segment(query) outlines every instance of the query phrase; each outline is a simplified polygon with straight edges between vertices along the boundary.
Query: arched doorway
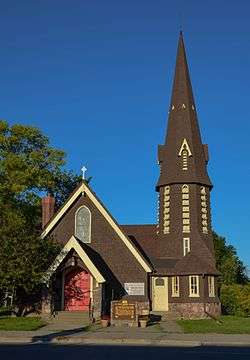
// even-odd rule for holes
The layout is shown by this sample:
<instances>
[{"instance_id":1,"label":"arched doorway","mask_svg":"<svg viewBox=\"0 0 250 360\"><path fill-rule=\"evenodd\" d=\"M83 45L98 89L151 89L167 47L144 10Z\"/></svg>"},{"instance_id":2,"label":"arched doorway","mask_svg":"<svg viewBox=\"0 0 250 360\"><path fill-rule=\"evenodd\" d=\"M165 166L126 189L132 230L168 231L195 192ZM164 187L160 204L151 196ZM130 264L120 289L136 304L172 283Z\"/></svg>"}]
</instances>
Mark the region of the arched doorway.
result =
<instances>
[{"instance_id":1,"label":"arched doorway","mask_svg":"<svg viewBox=\"0 0 250 360\"><path fill-rule=\"evenodd\" d=\"M65 274L64 293L64 310L69 311L88 311L90 304L90 274L86 271L80 268L77 268Z\"/></svg>"}]
</instances>

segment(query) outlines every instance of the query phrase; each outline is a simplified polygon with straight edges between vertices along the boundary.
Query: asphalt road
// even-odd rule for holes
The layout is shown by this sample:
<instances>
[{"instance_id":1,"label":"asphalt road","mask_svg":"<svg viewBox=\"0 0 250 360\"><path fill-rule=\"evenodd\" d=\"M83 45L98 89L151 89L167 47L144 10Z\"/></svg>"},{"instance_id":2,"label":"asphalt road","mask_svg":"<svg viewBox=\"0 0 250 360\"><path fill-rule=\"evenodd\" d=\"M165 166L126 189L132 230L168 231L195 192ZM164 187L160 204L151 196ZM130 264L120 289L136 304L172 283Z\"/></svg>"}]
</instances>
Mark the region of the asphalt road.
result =
<instances>
[{"instance_id":1,"label":"asphalt road","mask_svg":"<svg viewBox=\"0 0 250 360\"><path fill-rule=\"evenodd\" d=\"M18 360L22 359L29 360L69 360L74 359L101 360L147 360L152 359L163 360L212 360L246 360L250 360L250 348L234 347L205 347L179 348L155 347L115 346L73 346L69 345L65 346L55 345L44 345L33 344L31 345L0 345L0 360Z\"/></svg>"}]
</instances>

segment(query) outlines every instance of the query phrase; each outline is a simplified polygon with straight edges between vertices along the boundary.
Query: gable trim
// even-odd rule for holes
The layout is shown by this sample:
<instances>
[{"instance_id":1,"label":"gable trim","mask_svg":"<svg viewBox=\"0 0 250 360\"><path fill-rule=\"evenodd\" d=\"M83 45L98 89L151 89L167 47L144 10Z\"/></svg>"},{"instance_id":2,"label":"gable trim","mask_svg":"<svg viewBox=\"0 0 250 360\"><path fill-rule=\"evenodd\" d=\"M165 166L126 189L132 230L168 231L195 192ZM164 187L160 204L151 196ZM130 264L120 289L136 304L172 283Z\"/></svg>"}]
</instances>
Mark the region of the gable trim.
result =
<instances>
[{"instance_id":1,"label":"gable trim","mask_svg":"<svg viewBox=\"0 0 250 360\"><path fill-rule=\"evenodd\" d=\"M41 235L42 239L43 238L48 235L48 234L54 227L63 215L70 207L75 201L84 191L83 184L78 188L78 189L68 200L65 204L58 212L55 216L48 224L45 228Z\"/></svg>"},{"instance_id":2,"label":"gable trim","mask_svg":"<svg viewBox=\"0 0 250 360\"><path fill-rule=\"evenodd\" d=\"M74 249L86 266L95 279L98 283L103 283L106 281L87 254L80 245L76 238L72 236L58 255L52 264L47 271L44 277L45 282L48 282L52 275L57 269L62 262L66 257L71 250Z\"/></svg>"},{"instance_id":3,"label":"gable trim","mask_svg":"<svg viewBox=\"0 0 250 360\"><path fill-rule=\"evenodd\" d=\"M117 234L140 264L147 273L153 272L151 268L144 258L135 247L129 239L124 233L113 218L105 208L101 202L85 183L82 184L78 189L66 203L47 226L41 235L42 239L43 238L48 235L63 215L80 195L84 193L87 195L96 207L104 217Z\"/></svg>"}]
</instances>

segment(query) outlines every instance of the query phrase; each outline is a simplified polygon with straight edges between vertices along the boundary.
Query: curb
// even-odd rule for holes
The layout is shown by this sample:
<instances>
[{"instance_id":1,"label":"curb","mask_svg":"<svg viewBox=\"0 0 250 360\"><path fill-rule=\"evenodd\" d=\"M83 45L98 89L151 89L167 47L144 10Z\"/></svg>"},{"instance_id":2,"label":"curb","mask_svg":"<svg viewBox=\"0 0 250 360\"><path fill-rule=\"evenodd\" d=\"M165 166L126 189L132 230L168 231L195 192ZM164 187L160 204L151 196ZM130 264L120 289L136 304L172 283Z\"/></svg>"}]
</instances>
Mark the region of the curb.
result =
<instances>
[{"instance_id":1,"label":"curb","mask_svg":"<svg viewBox=\"0 0 250 360\"><path fill-rule=\"evenodd\" d=\"M236 341L230 342L226 342L220 341L222 342L213 341L215 342L207 341L202 341L201 344L201 346L214 347L249 347L250 349L250 343L248 342Z\"/></svg>"},{"instance_id":2,"label":"curb","mask_svg":"<svg viewBox=\"0 0 250 360\"><path fill-rule=\"evenodd\" d=\"M250 347L250 343L241 341L216 341L186 340L174 340L154 339L156 340L148 339L123 338L117 339L105 339L78 337L60 337L56 337L50 340L49 338L43 340L37 339L35 341L33 337L0 337L0 344L41 344L64 345L89 345L102 346L109 345L120 346L124 345L133 346L147 346L170 347L212 347L210 346L219 347Z\"/></svg>"},{"instance_id":3,"label":"curb","mask_svg":"<svg viewBox=\"0 0 250 360\"><path fill-rule=\"evenodd\" d=\"M72 345L70 344L81 345L119 345L124 345L143 346L147 346L151 345L155 346L190 347L197 347L202 346L201 341L193 341L171 340L159 340L137 339L132 339L134 338L128 339L124 338L118 339L101 339L75 338L59 337L61 338L55 338L50 342L54 344Z\"/></svg>"},{"instance_id":4,"label":"curb","mask_svg":"<svg viewBox=\"0 0 250 360\"><path fill-rule=\"evenodd\" d=\"M0 344L27 344L34 343L33 339L31 338L26 338L28 337L22 338L18 338L20 337L16 338L6 337L7 338L1 337L0 340Z\"/></svg>"}]
</instances>

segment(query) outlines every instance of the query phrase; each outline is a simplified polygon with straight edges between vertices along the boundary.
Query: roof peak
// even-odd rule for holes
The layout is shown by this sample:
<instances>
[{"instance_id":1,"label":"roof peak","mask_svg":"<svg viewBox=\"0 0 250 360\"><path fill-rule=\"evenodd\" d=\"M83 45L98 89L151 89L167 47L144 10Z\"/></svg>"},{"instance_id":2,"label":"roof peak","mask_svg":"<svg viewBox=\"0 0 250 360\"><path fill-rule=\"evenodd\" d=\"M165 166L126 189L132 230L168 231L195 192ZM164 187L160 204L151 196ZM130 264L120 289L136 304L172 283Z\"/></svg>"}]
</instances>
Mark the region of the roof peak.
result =
<instances>
[{"instance_id":1,"label":"roof peak","mask_svg":"<svg viewBox=\"0 0 250 360\"><path fill-rule=\"evenodd\" d=\"M162 185L173 183L185 183L190 182L204 184L211 186L211 183L207 173L205 151L202 143L192 88L187 61L183 35L182 31L180 31L177 52L175 69L169 113L167 131L165 141L165 145L159 148L158 159L161 164L161 174L157 185L157 189Z\"/></svg>"},{"instance_id":2,"label":"roof peak","mask_svg":"<svg viewBox=\"0 0 250 360\"><path fill-rule=\"evenodd\" d=\"M184 41L183 31L181 29L179 36L177 51L175 70L171 101L171 108L173 107L185 105L185 107L189 106L194 108L194 101L192 87L189 72Z\"/></svg>"}]
</instances>

